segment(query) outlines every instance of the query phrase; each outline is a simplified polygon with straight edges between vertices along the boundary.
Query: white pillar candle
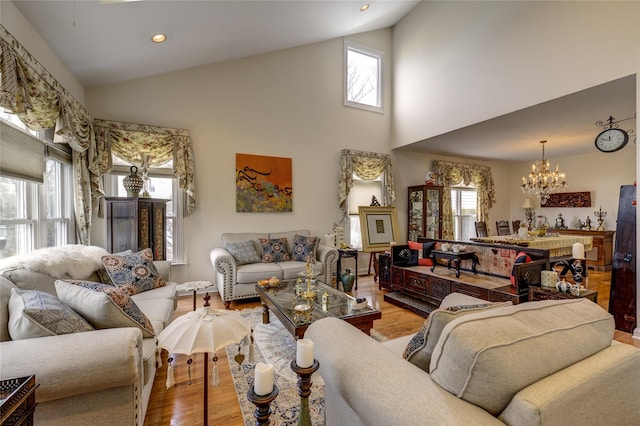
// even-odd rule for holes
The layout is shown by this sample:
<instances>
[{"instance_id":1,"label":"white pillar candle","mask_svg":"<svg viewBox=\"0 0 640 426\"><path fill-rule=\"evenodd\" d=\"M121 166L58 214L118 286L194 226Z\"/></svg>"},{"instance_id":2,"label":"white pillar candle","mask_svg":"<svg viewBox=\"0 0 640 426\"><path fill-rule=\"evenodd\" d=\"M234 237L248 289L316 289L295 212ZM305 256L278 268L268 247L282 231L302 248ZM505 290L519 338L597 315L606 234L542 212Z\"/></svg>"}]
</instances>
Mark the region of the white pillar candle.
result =
<instances>
[{"instance_id":1,"label":"white pillar candle","mask_svg":"<svg viewBox=\"0 0 640 426\"><path fill-rule=\"evenodd\" d=\"M309 339L298 339L297 344L296 363L299 367L303 368L307 368L312 366L314 362L314 343Z\"/></svg>"},{"instance_id":2,"label":"white pillar candle","mask_svg":"<svg viewBox=\"0 0 640 426\"><path fill-rule=\"evenodd\" d=\"M572 257L575 259L584 259L584 245L581 243L574 243L572 247Z\"/></svg>"},{"instance_id":3,"label":"white pillar candle","mask_svg":"<svg viewBox=\"0 0 640 426\"><path fill-rule=\"evenodd\" d=\"M270 394L273 390L274 384L274 371L273 364L265 364L260 362L255 365L254 391L258 395L266 395Z\"/></svg>"}]
</instances>

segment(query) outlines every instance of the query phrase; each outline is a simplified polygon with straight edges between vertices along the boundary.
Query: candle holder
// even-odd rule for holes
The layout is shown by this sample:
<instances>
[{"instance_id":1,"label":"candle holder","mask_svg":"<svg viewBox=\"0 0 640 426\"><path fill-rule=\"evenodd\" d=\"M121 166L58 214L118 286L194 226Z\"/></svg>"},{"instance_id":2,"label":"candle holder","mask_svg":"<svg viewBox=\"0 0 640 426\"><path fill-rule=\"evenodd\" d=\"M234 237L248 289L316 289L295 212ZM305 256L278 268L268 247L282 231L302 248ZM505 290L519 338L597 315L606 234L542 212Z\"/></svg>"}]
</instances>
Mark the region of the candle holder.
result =
<instances>
[{"instance_id":1,"label":"candle holder","mask_svg":"<svg viewBox=\"0 0 640 426\"><path fill-rule=\"evenodd\" d=\"M583 263L583 259L576 258L573 262L571 270L572 270L574 283L575 282L579 286L583 284L584 278L583 274L584 270Z\"/></svg>"},{"instance_id":2,"label":"candle holder","mask_svg":"<svg viewBox=\"0 0 640 426\"><path fill-rule=\"evenodd\" d=\"M312 374L319 369L319 363L315 358L313 364L309 367L304 368L298 366L295 358L291 363L291 368L298 376L298 393L301 398L301 408L298 423L299 426L311 426L311 422L308 397L310 396L312 383L311 378Z\"/></svg>"},{"instance_id":3,"label":"candle holder","mask_svg":"<svg viewBox=\"0 0 640 426\"><path fill-rule=\"evenodd\" d=\"M599 211L593 213L598 219L598 225L597 230L600 231L604 231L605 229L604 224L603 226L604 221L604 217L606 217L607 213L608 212L603 212L601 207L600 205Z\"/></svg>"},{"instance_id":4,"label":"candle holder","mask_svg":"<svg viewBox=\"0 0 640 426\"><path fill-rule=\"evenodd\" d=\"M255 426L267 425L269 424L270 408L270 404L277 396L279 392L279 388L274 384L272 393L265 395L257 395L252 385L247 394L247 399L257 407L254 412L254 416L256 419Z\"/></svg>"}]
</instances>

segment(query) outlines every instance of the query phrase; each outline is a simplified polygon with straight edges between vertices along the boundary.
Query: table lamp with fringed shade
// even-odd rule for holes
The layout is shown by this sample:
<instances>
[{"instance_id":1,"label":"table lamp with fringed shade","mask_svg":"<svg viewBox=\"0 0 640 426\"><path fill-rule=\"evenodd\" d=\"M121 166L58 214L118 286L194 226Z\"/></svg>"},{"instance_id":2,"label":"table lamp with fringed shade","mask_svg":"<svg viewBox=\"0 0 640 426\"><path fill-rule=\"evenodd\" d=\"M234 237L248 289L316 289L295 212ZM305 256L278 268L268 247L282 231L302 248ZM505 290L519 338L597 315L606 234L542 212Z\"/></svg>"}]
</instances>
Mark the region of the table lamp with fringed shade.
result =
<instances>
[{"instance_id":1,"label":"table lamp with fringed shade","mask_svg":"<svg viewBox=\"0 0 640 426\"><path fill-rule=\"evenodd\" d=\"M221 310L208 307L204 307L188 313L177 318L158 335L158 347L166 350L171 354L183 354L189 356L195 353L204 353L204 425L208 424L208 353L214 353L229 345L244 342L250 344L249 357L251 361L253 351L252 336L249 342L252 331L251 324L235 311ZM212 386L218 386L219 380L216 362L218 357L214 355L213 360L214 364L211 381ZM167 373L167 389L174 384L172 364L170 360Z\"/></svg>"}]
</instances>

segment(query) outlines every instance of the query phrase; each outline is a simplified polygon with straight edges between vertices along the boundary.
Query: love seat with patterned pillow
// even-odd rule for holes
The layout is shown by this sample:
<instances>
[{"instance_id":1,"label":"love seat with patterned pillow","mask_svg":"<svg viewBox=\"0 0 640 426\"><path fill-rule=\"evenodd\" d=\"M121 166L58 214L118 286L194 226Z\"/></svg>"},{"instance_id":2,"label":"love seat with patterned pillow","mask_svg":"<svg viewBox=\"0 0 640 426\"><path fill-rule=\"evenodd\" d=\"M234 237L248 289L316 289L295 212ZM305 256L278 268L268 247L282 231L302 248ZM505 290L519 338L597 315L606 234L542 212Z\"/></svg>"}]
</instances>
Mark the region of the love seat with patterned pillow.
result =
<instances>
[{"instance_id":1,"label":"love seat with patterned pillow","mask_svg":"<svg viewBox=\"0 0 640 426\"><path fill-rule=\"evenodd\" d=\"M176 283L170 282L170 263L165 261L149 261L145 252L112 255L99 246L68 245L37 250L23 255L0 260L0 378L21 377L35 374L37 380L35 423L50 425L93 424L143 424L156 370L157 336L163 328L171 322L176 304ZM113 281L105 269L103 258L113 265Z\"/></svg>"},{"instance_id":2,"label":"love seat with patterned pillow","mask_svg":"<svg viewBox=\"0 0 640 426\"><path fill-rule=\"evenodd\" d=\"M274 233L224 233L221 238L223 246L213 248L210 253L210 258L215 274L218 291L226 307L229 308L231 301L248 298L257 297L255 286L258 281L275 277L281 280L297 278L301 272L305 271L307 261L311 260L314 272L322 282L330 283L332 269L337 261L338 253L335 247L323 244L319 236L313 235L308 229Z\"/></svg>"}]
</instances>

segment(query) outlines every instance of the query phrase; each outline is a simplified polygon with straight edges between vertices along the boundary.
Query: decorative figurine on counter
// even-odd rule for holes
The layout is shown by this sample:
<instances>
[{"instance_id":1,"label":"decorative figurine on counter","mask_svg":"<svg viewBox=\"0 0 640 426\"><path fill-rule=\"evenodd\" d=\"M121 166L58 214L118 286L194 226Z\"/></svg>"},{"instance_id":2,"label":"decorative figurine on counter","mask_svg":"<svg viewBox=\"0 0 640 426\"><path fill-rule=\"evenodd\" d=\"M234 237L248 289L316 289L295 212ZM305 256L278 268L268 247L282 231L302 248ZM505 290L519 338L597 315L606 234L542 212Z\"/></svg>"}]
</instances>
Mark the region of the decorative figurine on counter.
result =
<instances>
[{"instance_id":1,"label":"decorative figurine on counter","mask_svg":"<svg viewBox=\"0 0 640 426\"><path fill-rule=\"evenodd\" d=\"M581 230L582 230L584 225L583 224L581 220L579 218L578 221L575 227L576 229Z\"/></svg>"},{"instance_id":2,"label":"decorative figurine on counter","mask_svg":"<svg viewBox=\"0 0 640 426\"><path fill-rule=\"evenodd\" d=\"M375 195L372 195L372 198L370 206L381 206Z\"/></svg>"},{"instance_id":3,"label":"decorative figurine on counter","mask_svg":"<svg viewBox=\"0 0 640 426\"><path fill-rule=\"evenodd\" d=\"M565 222L561 212L557 214L559 215L556 217L555 224L555 228L558 229L567 229L566 225L565 227Z\"/></svg>"},{"instance_id":4,"label":"decorative figurine on counter","mask_svg":"<svg viewBox=\"0 0 640 426\"><path fill-rule=\"evenodd\" d=\"M588 215L586 219L586 220L583 225L582 230L591 230L591 224L592 224L591 220Z\"/></svg>"}]
</instances>

